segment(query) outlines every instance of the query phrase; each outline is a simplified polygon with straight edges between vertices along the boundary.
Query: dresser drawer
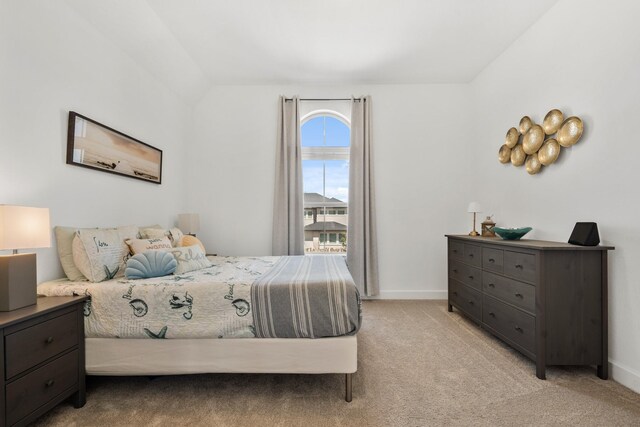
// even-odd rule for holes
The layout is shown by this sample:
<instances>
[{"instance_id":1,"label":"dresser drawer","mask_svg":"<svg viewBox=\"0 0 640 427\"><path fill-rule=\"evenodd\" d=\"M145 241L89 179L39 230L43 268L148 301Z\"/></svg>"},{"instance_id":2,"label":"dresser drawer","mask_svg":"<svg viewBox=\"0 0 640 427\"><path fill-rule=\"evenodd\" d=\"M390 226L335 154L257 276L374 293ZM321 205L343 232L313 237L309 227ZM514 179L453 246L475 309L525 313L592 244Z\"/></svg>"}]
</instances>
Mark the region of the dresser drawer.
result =
<instances>
[{"instance_id":1,"label":"dresser drawer","mask_svg":"<svg viewBox=\"0 0 640 427\"><path fill-rule=\"evenodd\" d=\"M527 351L533 353L535 349L535 317L499 301L489 296L485 295L483 299L482 322L490 327L501 335Z\"/></svg>"},{"instance_id":2,"label":"dresser drawer","mask_svg":"<svg viewBox=\"0 0 640 427\"><path fill-rule=\"evenodd\" d=\"M481 321L482 309L482 300L480 292L471 289L464 285L459 283L454 280L449 280L449 295L450 303L454 304L462 311L479 322Z\"/></svg>"},{"instance_id":3,"label":"dresser drawer","mask_svg":"<svg viewBox=\"0 0 640 427\"><path fill-rule=\"evenodd\" d=\"M481 267L482 263L482 248L483 247L464 243L464 262L465 262L476 267Z\"/></svg>"},{"instance_id":4,"label":"dresser drawer","mask_svg":"<svg viewBox=\"0 0 640 427\"><path fill-rule=\"evenodd\" d=\"M503 273L503 250L484 247L482 251L482 265L483 269L488 270L494 271L499 273Z\"/></svg>"},{"instance_id":5,"label":"dresser drawer","mask_svg":"<svg viewBox=\"0 0 640 427\"><path fill-rule=\"evenodd\" d=\"M535 282L537 274L536 267L536 255L510 251L504 250L504 274L514 278L530 282Z\"/></svg>"},{"instance_id":6,"label":"dresser drawer","mask_svg":"<svg viewBox=\"0 0 640 427\"><path fill-rule=\"evenodd\" d=\"M6 378L10 378L78 344L78 321L76 310L69 313L35 325L8 335L5 338L6 364Z\"/></svg>"},{"instance_id":7,"label":"dresser drawer","mask_svg":"<svg viewBox=\"0 0 640 427\"><path fill-rule=\"evenodd\" d=\"M488 272L483 272L483 292L496 298L514 305L523 309L533 314L535 313L535 288L533 285L511 279Z\"/></svg>"},{"instance_id":8,"label":"dresser drawer","mask_svg":"<svg viewBox=\"0 0 640 427\"><path fill-rule=\"evenodd\" d=\"M78 383L78 349L69 353L10 383L6 387L6 400L7 424L11 425L19 421L36 409Z\"/></svg>"},{"instance_id":9,"label":"dresser drawer","mask_svg":"<svg viewBox=\"0 0 640 427\"><path fill-rule=\"evenodd\" d=\"M448 254L450 259L460 260L464 260L464 244L461 242L449 239L448 244Z\"/></svg>"},{"instance_id":10,"label":"dresser drawer","mask_svg":"<svg viewBox=\"0 0 640 427\"><path fill-rule=\"evenodd\" d=\"M457 280L478 290L482 290L482 272L480 269L455 261L450 261L449 265L450 267L449 273L449 277Z\"/></svg>"}]
</instances>

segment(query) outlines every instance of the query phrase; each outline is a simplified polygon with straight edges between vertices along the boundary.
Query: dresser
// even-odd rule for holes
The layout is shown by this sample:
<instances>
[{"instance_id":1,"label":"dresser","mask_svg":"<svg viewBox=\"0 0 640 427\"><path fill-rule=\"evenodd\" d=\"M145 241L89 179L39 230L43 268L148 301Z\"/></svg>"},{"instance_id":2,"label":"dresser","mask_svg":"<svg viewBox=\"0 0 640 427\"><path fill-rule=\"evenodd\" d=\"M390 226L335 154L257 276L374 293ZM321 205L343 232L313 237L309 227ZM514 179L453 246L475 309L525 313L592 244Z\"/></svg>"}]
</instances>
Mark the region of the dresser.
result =
<instances>
[{"instance_id":1,"label":"dresser","mask_svg":"<svg viewBox=\"0 0 640 427\"><path fill-rule=\"evenodd\" d=\"M597 375L603 379L608 379L608 352L607 253L614 247L606 246L585 247L559 242L531 240L508 241L497 238L474 237L463 235L448 235L448 308L451 312L454 307L478 325L534 361L538 378L545 379L546 365L591 365L597 367Z\"/></svg>"},{"instance_id":2,"label":"dresser","mask_svg":"<svg viewBox=\"0 0 640 427\"><path fill-rule=\"evenodd\" d=\"M0 395L2 403L0 426L26 425L71 396L75 408L82 407L85 403L84 321L83 310L86 296L77 297L54 297L38 298L35 305L12 311L0 313L0 330L3 338L0 342L0 357L2 364Z\"/></svg>"}]
</instances>

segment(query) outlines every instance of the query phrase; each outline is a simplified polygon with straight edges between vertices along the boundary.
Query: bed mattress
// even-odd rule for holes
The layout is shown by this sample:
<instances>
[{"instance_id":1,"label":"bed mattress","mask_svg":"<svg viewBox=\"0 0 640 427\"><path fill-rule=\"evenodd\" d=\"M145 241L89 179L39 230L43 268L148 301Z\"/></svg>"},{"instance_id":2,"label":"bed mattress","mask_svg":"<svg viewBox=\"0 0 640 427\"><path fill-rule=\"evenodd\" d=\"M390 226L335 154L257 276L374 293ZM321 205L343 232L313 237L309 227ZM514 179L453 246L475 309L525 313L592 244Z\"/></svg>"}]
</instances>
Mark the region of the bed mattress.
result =
<instances>
[{"instance_id":1,"label":"bed mattress","mask_svg":"<svg viewBox=\"0 0 640 427\"><path fill-rule=\"evenodd\" d=\"M88 338L144 338L153 339L242 338L316 338L352 335L359 330L361 319L360 297L342 255L321 256L261 257L209 257L214 266L184 274L137 280L117 279L96 283L63 280L46 282L38 286L38 293L47 296L76 295L88 295L92 297L85 307L85 333Z\"/></svg>"}]
</instances>

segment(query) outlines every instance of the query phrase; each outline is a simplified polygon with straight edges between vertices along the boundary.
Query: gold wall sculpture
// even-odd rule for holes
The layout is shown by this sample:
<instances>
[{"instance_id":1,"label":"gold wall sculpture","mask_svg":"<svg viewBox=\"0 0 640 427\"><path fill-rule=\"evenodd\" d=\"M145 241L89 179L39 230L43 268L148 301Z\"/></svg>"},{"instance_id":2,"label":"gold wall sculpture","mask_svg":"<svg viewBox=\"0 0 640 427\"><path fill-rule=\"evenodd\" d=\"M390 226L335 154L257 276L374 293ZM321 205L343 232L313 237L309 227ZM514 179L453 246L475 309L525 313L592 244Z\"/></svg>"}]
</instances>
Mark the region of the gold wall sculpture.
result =
<instances>
[{"instance_id":1,"label":"gold wall sculpture","mask_svg":"<svg viewBox=\"0 0 640 427\"><path fill-rule=\"evenodd\" d=\"M563 148L571 147L579 141L584 131L584 125L580 117L572 116L565 119L563 113L558 109L553 109L546 114L541 125L537 124L528 116L523 116L517 127L512 127L507 131L504 144L499 148L498 159L503 164L510 163L517 167L521 166L526 163L526 171L532 175L539 173L544 167L553 164L558 158Z\"/></svg>"}]
</instances>

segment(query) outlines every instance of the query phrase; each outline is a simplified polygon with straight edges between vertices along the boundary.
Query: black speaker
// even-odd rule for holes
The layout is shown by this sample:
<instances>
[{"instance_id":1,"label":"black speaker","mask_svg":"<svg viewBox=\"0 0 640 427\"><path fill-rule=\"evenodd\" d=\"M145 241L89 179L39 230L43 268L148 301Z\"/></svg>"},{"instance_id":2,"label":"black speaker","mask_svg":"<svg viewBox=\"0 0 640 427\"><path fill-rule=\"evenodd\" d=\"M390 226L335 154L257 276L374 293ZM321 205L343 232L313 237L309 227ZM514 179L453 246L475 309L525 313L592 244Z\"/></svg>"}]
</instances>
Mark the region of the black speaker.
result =
<instances>
[{"instance_id":1,"label":"black speaker","mask_svg":"<svg viewBox=\"0 0 640 427\"><path fill-rule=\"evenodd\" d=\"M586 246L597 246L600 242L600 240L597 225L595 222L577 222L573 230L569 239L568 243L577 245Z\"/></svg>"}]
</instances>

